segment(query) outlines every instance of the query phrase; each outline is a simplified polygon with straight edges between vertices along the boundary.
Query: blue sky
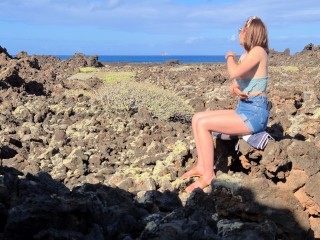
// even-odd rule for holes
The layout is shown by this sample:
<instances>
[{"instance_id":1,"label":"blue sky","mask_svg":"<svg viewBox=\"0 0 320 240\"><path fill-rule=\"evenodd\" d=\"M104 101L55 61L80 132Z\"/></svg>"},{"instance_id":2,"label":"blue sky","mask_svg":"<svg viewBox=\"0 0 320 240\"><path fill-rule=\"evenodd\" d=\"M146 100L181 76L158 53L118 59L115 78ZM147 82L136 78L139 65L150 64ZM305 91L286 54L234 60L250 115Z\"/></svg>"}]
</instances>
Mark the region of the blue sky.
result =
<instances>
[{"instance_id":1,"label":"blue sky","mask_svg":"<svg viewBox=\"0 0 320 240\"><path fill-rule=\"evenodd\" d=\"M7 48L9 54L16 54L23 50L31 54L51 54L55 55L70 54L80 52L90 55L157 55L161 52L166 52L171 55L224 55L228 50L233 50L240 54L242 50L238 43L238 30L249 16L258 15L268 26L270 47L278 51L282 51L286 48L290 48L292 54L300 50L309 43L320 45L320 0L226 0L222 1L214 0L1 0L0 5L0 46Z\"/></svg>"}]
</instances>

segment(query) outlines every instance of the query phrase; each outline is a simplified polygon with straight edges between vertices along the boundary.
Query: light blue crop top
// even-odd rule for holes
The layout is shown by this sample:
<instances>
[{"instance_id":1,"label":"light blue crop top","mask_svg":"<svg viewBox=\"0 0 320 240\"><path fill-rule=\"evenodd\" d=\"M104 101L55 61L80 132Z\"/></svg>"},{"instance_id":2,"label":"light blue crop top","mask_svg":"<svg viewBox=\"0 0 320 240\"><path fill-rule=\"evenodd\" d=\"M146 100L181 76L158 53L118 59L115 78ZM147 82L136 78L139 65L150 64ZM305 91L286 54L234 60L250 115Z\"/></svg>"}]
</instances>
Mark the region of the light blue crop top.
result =
<instances>
[{"instance_id":1,"label":"light blue crop top","mask_svg":"<svg viewBox=\"0 0 320 240\"><path fill-rule=\"evenodd\" d=\"M264 77L265 78L242 79L236 79L237 82L240 87L241 91L247 94L251 93L249 92L262 91L266 91L267 89L268 77Z\"/></svg>"}]
</instances>

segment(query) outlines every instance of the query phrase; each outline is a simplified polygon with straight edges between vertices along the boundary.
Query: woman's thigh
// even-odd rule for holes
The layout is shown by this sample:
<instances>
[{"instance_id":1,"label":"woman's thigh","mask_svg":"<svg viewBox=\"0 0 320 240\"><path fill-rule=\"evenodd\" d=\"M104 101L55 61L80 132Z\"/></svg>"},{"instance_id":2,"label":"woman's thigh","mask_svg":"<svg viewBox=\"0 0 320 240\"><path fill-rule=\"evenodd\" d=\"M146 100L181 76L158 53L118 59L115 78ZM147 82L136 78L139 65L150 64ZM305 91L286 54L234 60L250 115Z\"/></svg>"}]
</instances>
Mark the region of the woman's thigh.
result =
<instances>
[{"instance_id":1,"label":"woman's thigh","mask_svg":"<svg viewBox=\"0 0 320 240\"><path fill-rule=\"evenodd\" d=\"M193 121L197 121L199 119L204 117L208 117L212 116L212 117L217 115L233 113L236 111L234 110L230 110L231 109L227 110L220 110L208 111L200 112L196 113L193 117Z\"/></svg>"},{"instance_id":2,"label":"woman's thigh","mask_svg":"<svg viewBox=\"0 0 320 240\"><path fill-rule=\"evenodd\" d=\"M233 135L241 135L250 134L251 132L249 128L246 125L240 116L233 111L229 112L222 114L207 115L206 117L200 117L197 123L197 127L199 127L205 130L210 131Z\"/></svg>"}]
</instances>

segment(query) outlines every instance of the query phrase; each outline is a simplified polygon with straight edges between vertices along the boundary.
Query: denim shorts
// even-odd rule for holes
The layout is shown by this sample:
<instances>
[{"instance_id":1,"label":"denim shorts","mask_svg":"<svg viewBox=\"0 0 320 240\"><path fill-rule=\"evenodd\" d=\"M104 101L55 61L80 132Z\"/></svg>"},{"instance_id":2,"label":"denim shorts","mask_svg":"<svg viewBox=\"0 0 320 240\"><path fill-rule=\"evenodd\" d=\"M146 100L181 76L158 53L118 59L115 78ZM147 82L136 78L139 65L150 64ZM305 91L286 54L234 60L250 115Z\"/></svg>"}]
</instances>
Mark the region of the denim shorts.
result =
<instances>
[{"instance_id":1,"label":"denim shorts","mask_svg":"<svg viewBox=\"0 0 320 240\"><path fill-rule=\"evenodd\" d=\"M241 99L238 101L238 105L236 109L236 113L240 116L250 130L251 134L263 131L266 129L269 116L268 107L268 98L265 96L252 96L245 100Z\"/></svg>"}]
</instances>

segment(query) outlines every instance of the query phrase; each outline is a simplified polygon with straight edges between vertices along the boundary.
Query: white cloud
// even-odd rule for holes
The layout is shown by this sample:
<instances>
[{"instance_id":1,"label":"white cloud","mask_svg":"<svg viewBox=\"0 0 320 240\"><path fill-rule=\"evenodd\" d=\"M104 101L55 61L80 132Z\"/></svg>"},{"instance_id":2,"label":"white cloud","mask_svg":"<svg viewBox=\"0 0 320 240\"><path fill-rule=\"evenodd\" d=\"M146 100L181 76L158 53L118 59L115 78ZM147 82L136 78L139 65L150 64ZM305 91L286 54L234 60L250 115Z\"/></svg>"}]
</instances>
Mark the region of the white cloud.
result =
<instances>
[{"instance_id":1,"label":"white cloud","mask_svg":"<svg viewBox=\"0 0 320 240\"><path fill-rule=\"evenodd\" d=\"M117 6L120 2L120 0L108 0L107 3L108 6L113 7Z\"/></svg>"},{"instance_id":2,"label":"white cloud","mask_svg":"<svg viewBox=\"0 0 320 240\"><path fill-rule=\"evenodd\" d=\"M187 38L184 42L186 44L192 44L201 40L202 39L204 38L201 37L191 37Z\"/></svg>"},{"instance_id":3,"label":"white cloud","mask_svg":"<svg viewBox=\"0 0 320 240\"><path fill-rule=\"evenodd\" d=\"M232 35L229 39L230 41L234 41L238 40L237 36L236 35Z\"/></svg>"}]
</instances>

